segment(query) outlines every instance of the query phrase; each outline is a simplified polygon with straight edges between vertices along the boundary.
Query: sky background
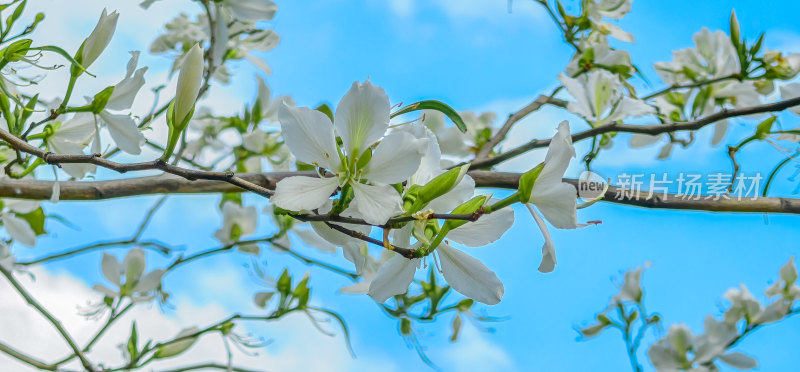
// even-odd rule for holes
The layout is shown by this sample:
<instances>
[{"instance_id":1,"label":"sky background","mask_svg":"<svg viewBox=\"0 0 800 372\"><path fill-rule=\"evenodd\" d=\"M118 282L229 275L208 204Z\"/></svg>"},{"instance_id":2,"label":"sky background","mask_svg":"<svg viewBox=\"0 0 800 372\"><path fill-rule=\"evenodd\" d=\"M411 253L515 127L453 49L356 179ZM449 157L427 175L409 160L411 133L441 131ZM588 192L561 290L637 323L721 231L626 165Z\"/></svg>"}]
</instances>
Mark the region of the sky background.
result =
<instances>
[{"instance_id":1,"label":"sky background","mask_svg":"<svg viewBox=\"0 0 800 372\"><path fill-rule=\"evenodd\" d=\"M574 326L587 325L616 292L623 272L651 262L644 275L646 308L661 315L665 325L683 323L699 334L706 314L720 315L724 290L744 283L760 301L782 264L800 251L796 216L651 210L600 203L579 212L580 221L603 220L599 226L571 231L551 229L560 263L552 274L538 273L542 238L527 210L516 208L516 223L498 243L468 251L495 271L506 287L503 302L486 310L489 315L509 317L488 334L467 323L459 343L448 343L450 317L419 327L419 339L434 362L445 371L621 371L630 368L620 336L610 331L588 341L578 341ZM377 1L280 1L276 18L268 24L282 36L279 47L261 55L274 71L266 79L274 94L290 94L301 107L337 102L353 82L368 79L385 90L393 103L437 98L460 110L495 111L501 119L553 87L572 54L549 19L532 1L513 1L511 14L506 0ZM348 280L314 268L309 269L287 256L267 251L260 258L275 277L287 266L298 276L310 269L313 303L339 311L349 323L357 359L350 358L339 330L327 324L337 337L321 335L303 316L293 316L276 323L241 327L273 341L256 356L237 355L237 364L269 370L394 371L427 369L397 332L397 324L382 313L369 297L335 294ZM662 87L651 64L671 59L671 51L692 46L692 35L702 27L726 30L731 8L738 12L743 35L752 40L766 30L766 48L800 52L799 3L787 1L763 3L747 1L638 1L619 25L636 36L635 44L612 43L629 51L649 82L634 80L642 93ZM34 0L28 6L48 12L35 37L74 51L93 27L104 5L121 12L117 35L95 66L99 78L82 80L75 96L88 95L122 78L130 49L146 51L163 24L180 10L195 14L197 5L177 0L161 0L145 13L136 2ZM261 287L248 273L249 257L234 252L197 262L165 277L165 289L174 295L170 308L144 307L133 312L142 333L157 339L168 338L185 326L210 324L232 312L259 313L249 300ZM49 220L49 235L41 238L36 248L16 247L18 257L36 257L92 241L129 237L156 196L97 202L64 202L45 206L47 212L71 218L77 229ZM88 288L102 282L99 252L57 262L35 271L36 283L24 281L81 341L100 325L76 315L76 307L101 298ZM662 174L731 172L724 147L710 148L710 130L705 129L690 149L676 149L669 161L657 161L658 146L636 150L626 149L627 136L618 137L617 146L596 159L593 170L608 178L624 173ZM158 213L144 236L184 246L189 253L219 245L211 235L221 225L217 196L172 196ZM62 356L67 347L4 283L0 283L0 339L19 346L29 354ZM763 372L794 369L800 318L760 329L735 349L756 357ZM235 76L230 85L213 87L206 101L219 113L234 112L254 98L256 69L242 63L232 65ZM508 147L532 137L551 137L559 120L569 119L574 132L587 124L563 111L546 108L521 121L509 136ZM746 147L739 156L744 172L767 174L782 157L772 146L759 143ZM183 361L225 360L223 344L214 335L194 346ZM148 66L148 87L166 83L170 61L164 56L143 55L139 64ZM127 322L121 322L92 355L119 361L116 344L128 338ZM725 143L734 144L752 132L755 119L734 120ZM793 168L788 166L776 179L775 195L791 196L797 182L791 179ZM537 164L545 154L538 151L510 162L500 169L525 170ZM62 94L65 75L54 73L41 88L51 96ZM324 255L296 244L297 250L351 268L343 258ZM152 103L149 94L140 94L133 111L145 113ZM148 268L162 267L168 260L149 253ZM25 370L0 355L0 370ZM797 117L781 115L783 128L798 127ZM257 237L272 230L262 214ZM266 202L247 195L246 204L262 207ZM575 178L582 169L576 162L567 174ZM586 142L577 145L579 156L588 150ZM162 120L153 135L164 135ZM653 370L642 353L640 357L647 370ZM97 178L119 177L101 171ZM111 250L121 258L125 249Z\"/></svg>"}]
</instances>

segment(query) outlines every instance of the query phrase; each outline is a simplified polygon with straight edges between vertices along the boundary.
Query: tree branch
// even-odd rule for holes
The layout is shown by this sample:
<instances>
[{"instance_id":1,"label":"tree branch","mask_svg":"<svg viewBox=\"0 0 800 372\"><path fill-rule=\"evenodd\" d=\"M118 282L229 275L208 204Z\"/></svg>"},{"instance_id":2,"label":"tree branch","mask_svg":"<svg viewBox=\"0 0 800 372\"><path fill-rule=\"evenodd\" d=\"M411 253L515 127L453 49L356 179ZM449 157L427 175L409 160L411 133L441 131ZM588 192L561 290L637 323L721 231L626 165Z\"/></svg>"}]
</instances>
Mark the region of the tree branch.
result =
<instances>
[{"instance_id":1,"label":"tree branch","mask_svg":"<svg viewBox=\"0 0 800 372\"><path fill-rule=\"evenodd\" d=\"M107 181L71 181L61 182L61 200L97 200L131 196L159 194L242 192L240 188L224 182L209 180L190 181L173 175L163 175ZM673 209L728 212L774 213L800 214L800 198L761 197L754 200L747 199L693 200L676 195L655 193L649 197L647 191L632 192L626 191L624 197L617 199L618 188L611 186L605 195L603 201L619 204L660 209ZM0 183L0 197L8 197L28 199L49 200L53 181L23 180L9 180ZM468 173L476 182L476 186L482 188L517 189L520 173L514 173L476 170ZM276 183L286 177L299 175L306 176L316 176L316 172L274 172L270 173L244 173L239 175L242 179L268 189L274 189ZM565 181L577 186L577 180L567 178ZM345 220L349 223L358 221Z\"/></svg>"},{"instance_id":2,"label":"tree branch","mask_svg":"<svg viewBox=\"0 0 800 372\"><path fill-rule=\"evenodd\" d=\"M168 173L174 174L189 180L195 180L199 179L223 181L267 197L272 196L272 191L247 181L234 175L233 172L222 172L202 171L183 168L167 164L159 159L151 161L126 164L119 163L103 158L99 154L85 155L62 155L48 152L31 145L7 131L0 129L0 138L7 142L14 149L39 157L49 164L82 163L90 163L122 173L130 171L155 170L161 170Z\"/></svg>"},{"instance_id":3,"label":"tree branch","mask_svg":"<svg viewBox=\"0 0 800 372\"><path fill-rule=\"evenodd\" d=\"M518 111L510 115L502 127L497 131L493 137L482 146L480 151L476 155L476 159L480 159L487 158L493 149L502 141L513 126L513 125L533 112L538 110L547 103L566 108L567 102L563 100L544 95L540 95L539 97Z\"/></svg>"},{"instance_id":4,"label":"tree branch","mask_svg":"<svg viewBox=\"0 0 800 372\"><path fill-rule=\"evenodd\" d=\"M762 105L735 109L725 109L694 121L644 125L638 125L614 123L593 128L572 135L573 142L595 137L597 135L614 132L639 133L653 135L690 130L697 130L723 119L754 114L782 111L791 107L800 105L800 97L790 99ZM477 159L471 163L471 169L481 169L488 168L537 148L549 147L550 139L543 140L533 140L525 144L488 159Z\"/></svg>"}]
</instances>

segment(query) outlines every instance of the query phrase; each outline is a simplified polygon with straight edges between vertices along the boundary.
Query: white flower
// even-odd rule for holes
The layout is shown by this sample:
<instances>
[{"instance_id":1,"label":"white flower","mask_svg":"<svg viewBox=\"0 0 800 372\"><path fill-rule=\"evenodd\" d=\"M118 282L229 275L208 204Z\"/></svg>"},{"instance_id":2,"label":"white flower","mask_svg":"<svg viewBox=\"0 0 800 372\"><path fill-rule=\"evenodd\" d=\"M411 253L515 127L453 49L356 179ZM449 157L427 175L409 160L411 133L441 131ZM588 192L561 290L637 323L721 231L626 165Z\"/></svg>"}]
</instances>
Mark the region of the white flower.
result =
<instances>
[{"instance_id":1,"label":"white flower","mask_svg":"<svg viewBox=\"0 0 800 372\"><path fill-rule=\"evenodd\" d=\"M122 297L130 297L135 302L144 301L148 301L154 297L147 294L157 289L161 285L161 280L166 271L162 269L157 269L145 274L146 263L144 251L139 248L134 248L129 251L121 264L114 256L104 253L101 263L101 269L103 274L107 280L120 289L114 290L100 284L93 285L93 289L111 298Z\"/></svg>"},{"instance_id":2,"label":"white flower","mask_svg":"<svg viewBox=\"0 0 800 372\"><path fill-rule=\"evenodd\" d=\"M12 239L26 246L35 246L37 234L26 220L18 216L20 214L26 214L32 212L40 207L40 203L36 201L17 199L3 199L4 208L0 212L0 219L6 231Z\"/></svg>"},{"instance_id":3,"label":"white flower","mask_svg":"<svg viewBox=\"0 0 800 372\"><path fill-rule=\"evenodd\" d=\"M253 206L244 207L233 202L225 202L222 207L223 217L223 226L215 232L214 237L224 244L229 244L240 240L241 237L253 234L256 231L258 214L257 209Z\"/></svg>"},{"instance_id":4,"label":"white flower","mask_svg":"<svg viewBox=\"0 0 800 372\"><path fill-rule=\"evenodd\" d=\"M62 123L47 140L48 149L56 154L75 155L84 155L83 149L90 143L96 131L96 126L94 116L90 113L78 113L72 118ZM96 169L96 165L92 164L79 164L62 164L62 169L71 176L81 180L87 173L93 173Z\"/></svg>"},{"instance_id":5,"label":"white flower","mask_svg":"<svg viewBox=\"0 0 800 372\"><path fill-rule=\"evenodd\" d=\"M534 209L531 205L535 205L548 221L557 228L566 229L573 229L578 227L576 210L577 206L577 192L573 186L562 181L565 172L569 164L570 159L576 156L572 141L568 122L564 121L558 125L557 133L551 141L545 158L544 165L532 188L530 198L526 206L542 232L545 242L542 249L543 255L542 261L539 267L540 272L551 272L556 264L555 249L545 222Z\"/></svg>"},{"instance_id":6,"label":"white flower","mask_svg":"<svg viewBox=\"0 0 800 372\"><path fill-rule=\"evenodd\" d=\"M182 127L193 110L202 85L204 66L203 51L199 44L195 44L186 54L182 63L178 79L174 101L173 126Z\"/></svg>"},{"instance_id":7,"label":"white flower","mask_svg":"<svg viewBox=\"0 0 800 372\"><path fill-rule=\"evenodd\" d=\"M437 247L435 251L441 264L441 272L447 282L453 289L466 296L482 303L492 305L498 303L502 298L504 291L503 285L494 272L489 269L478 260L455 248L445 242ZM421 260L417 258L411 259L396 254L381 266L369 287L368 294L376 301L382 303L392 296L405 293L412 281ZM501 210L492 214L481 217L476 224L485 218L489 218L496 215L496 221L503 221L510 224L504 226L500 224L492 223L499 231L490 233L498 238L513 222L513 212L505 212ZM414 225L409 224L404 227L394 231L393 243L402 246L409 246ZM485 236L473 241L471 235L464 234L458 237L461 243L474 246L488 244ZM412 246L414 250L422 245L419 241ZM477 230L488 231L478 227Z\"/></svg>"},{"instance_id":8,"label":"white flower","mask_svg":"<svg viewBox=\"0 0 800 372\"><path fill-rule=\"evenodd\" d=\"M794 257L791 257L787 263L779 270L780 280L776 282L765 291L765 294L771 297L780 295L789 300L794 300L800 298L800 288L795 284L798 278L798 274L794 262Z\"/></svg>"},{"instance_id":9,"label":"white flower","mask_svg":"<svg viewBox=\"0 0 800 372\"><path fill-rule=\"evenodd\" d=\"M14 267L16 261L14 256L10 251L10 247L4 243L0 241L0 268L6 271L13 271Z\"/></svg>"},{"instance_id":10,"label":"white flower","mask_svg":"<svg viewBox=\"0 0 800 372\"><path fill-rule=\"evenodd\" d=\"M636 268L638 269L627 271L624 276L624 282L620 289L620 293L613 297L613 301L625 301L640 302L643 294L641 283L641 278L643 267Z\"/></svg>"},{"instance_id":11,"label":"white flower","mask_svg":"<svg viewBox=\"0 0 800 372\"><path fill-rule=\"evenodd\" d=\"M623 95L623 87L618 76L606 70L599 69L591 71L576 78L570 78L562 73L558 77L567 90L577 101L570 101L567 106L568 110L583 117L594 126L598 126L619 121L632 116L636 117L654 114L656 109L640 100Z\"/></svg>"},{"instance_id":12,"label":"white flower","mask_svg":"<svg viewBox=\"0 0 800 372\"><path fill-rule=\"evenodd\" d=\"M383 138L372 153L371 160L365 165L359 164L360 157L385 135L389 122L389 101L383 90L367 82L363 84L354 83L351 89L342 99L337 107L333 125L326 115L318 111L305 108L294 108L284 104L279 111L282 133L288 147L297 160L325 169L335 176L318 178L301 176L289 177L278 182L272 203L282 208L294 211L313 210L325 204L338 187L348 185L353 188L354 197L346 214L352 216L356 213L368 223L376 225L384 224L388 219L403 212L401 197L390 184L400 183L408 178L418 168L426 143L406 133L393 133ZM340 150L336 143L335 133L341 137L343 146ZM345 158L338 156L341 150Z\"/></svg>"},{"instance_id":13,"label":"white flower","mask_svg":"<svg viewBox=\"0 0 800 372\"><path fill-rule=\"evenodd\" d=\"M656 71L664 82L669 85L679 84L686 82L707 80L732 75L740 72L740 64L737 53L728 35L719 30L713 33L704 27L692 37L697 47L684 49L673 52L673 62L658 62L654 64ZM690 78L686 73L687 68L694 76Z\"/></svg>"},{"instance_id":14,"label":"white flower","mask_svg":"<svg viewBox=\"0 0 800 372\"><path fill-rule=\"evenodd\" d=\"M141 148L146 140L133 119L128 115L111 113L107 110L118 111L130 109L139 91L145 83L144 74L147 70L147 66L137 70L139 51L131 51L131 58L128 63L125 77L115 86L105 108L98 115L107 128L113 140L122 151L130 154L137 155L141 153ZM99 136L95 140L96 147L100 149Z\"/></svg>"},{"instance_id":15,"label":"white flower","mask_svg":"<svg viewBox=\"0 0 800 372\"><path fill-rule=\"evenodd\" d=\"M606 37L601 36L596 33L592 33L589 37L581 39L580 47L584 52L591 49L593 58L592 65L609 68L624 66L628 67L630 73L634 69L628 52L623 50L613 50L609 45ZM572 60L565 68L566 73L570 76L576 76L580 71L579 61L584 54L575 54Z\"/></svg>"},{"instance_id":16,"label":"white flower","mask_svg":"<svg viewBox=\"0 0 800 372\"><path fill-rule=\"evenodd\" d=\"M239 21L253 23L263 20L268 21L273 18L278 8L276 4L270 0L223 0L222 5L231 11L235 19Z\"/></svg>"},{"instance_id":17,"label":"white flower","mask_svg":"<svg viewBox=\"0 0 800 372\"><path fill-rule=\"evenodd\" d=\"M83 42L80 62L83 67L87 68L95 61L108 45L115 31L116 26L119 14L115 10L112 14L107 14L107 10L104 9L97 24L89 36Z\"/></svg>"},{"instance_id":18,"label":"white flower","mask_svg":"<svg viewBox=\"0 0 800 372\"><path fill-rule=\"evenodd\" d=\"M271 122L278 120L278 113L280 108L284 103L290 106L294 106L295 104L294 100L289 95L283 95L279 96L274 99L271 98L271 91L262 77L256 75L257 85L257 102L260 108L260 112L262 120L266 119Z\"/></svg>"},{"instance_id":19,"label":"white flower","mask_svg":"<svg viewBox=\"0 0 800 372\"><path fill-rule=\"evenodd\" d=\"M731 324L735 324L742 319L747 319L751 320L758 316L762 310L761 304L754 298L744 284L740 284L740 289L730 289L726 291L723 297L729 301L731 305L729 309L724 314L724 322Z\"/></svg>"},{"instance_id":20,"label":"white flower","mask_svg":"<svg viewBox=\"0 0 800 372\"><path fill-rule=\"evenodd\" d=\"M603 18L620 19L632 8L632 0L602 0L596 1L592 0L583 3L586 7L587 14L592 23L592 27L604 35L609 35L621 41L628 42L633 42L634 38L632 34L626 32L619 27L613 24L604 21Z\"/></svg>"},{"instance_id":21,"label":"white flower","mask_svg":"<svg viewBox=\"0 0 800 372\"><path fill-rule=\"evenodd\" d=\"M433 110L424 110L422 123L434 133L442 154L458 158L462 158L470 155L478 150L477 139L482 138L486 140L492 136L497 128L493 125L497 118L496 114L492 112L484 112L479 115L472 111L466 111L458 112L467 127L467 133L462 133L455 125L447 126L445 118L441 112Z\"/></svg>"},{"instance_id":22,"label":"white flower","mask_svg":"<svg viewBox=\"0 0 800 372\"><path fill-rule=\"evenodd\" d=\"M800 97L800 83L792 83L790 84L784 85L780 87L781 97L784 100ZM800 115L800 106L794 106L788 109L794 113Z\"/></svg>"}]
</instances>

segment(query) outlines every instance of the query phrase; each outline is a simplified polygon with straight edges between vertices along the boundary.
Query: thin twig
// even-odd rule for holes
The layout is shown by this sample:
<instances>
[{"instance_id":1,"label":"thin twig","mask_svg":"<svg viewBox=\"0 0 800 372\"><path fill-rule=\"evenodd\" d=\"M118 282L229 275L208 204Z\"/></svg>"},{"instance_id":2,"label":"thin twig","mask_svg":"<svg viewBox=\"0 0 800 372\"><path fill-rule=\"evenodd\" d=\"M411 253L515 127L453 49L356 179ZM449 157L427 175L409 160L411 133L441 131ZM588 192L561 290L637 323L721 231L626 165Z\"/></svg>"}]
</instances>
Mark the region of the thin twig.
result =
<instances>
[{"instance_id":1,"label":"thin twig","mask_svg":"<svg viewBox=\"0 0 800 372\"><path fill-rule=\"evenodd\" d=\"M572 141L576 142L602 134L615 132L636 133L654 135L679 131L698 130L708 125L724 119L755 114L782 111L791 107L800 105L800 96L768 104L749 107L732 109L725 109L694 121L644 125L638 125L615 123L600 126L571 135ZM534 140L491 158L485 159L477 159L471 163L471 169L481 169L488 168L537 148L543 148L549 146L551 139Z\"/></svg>"}]
</instances>

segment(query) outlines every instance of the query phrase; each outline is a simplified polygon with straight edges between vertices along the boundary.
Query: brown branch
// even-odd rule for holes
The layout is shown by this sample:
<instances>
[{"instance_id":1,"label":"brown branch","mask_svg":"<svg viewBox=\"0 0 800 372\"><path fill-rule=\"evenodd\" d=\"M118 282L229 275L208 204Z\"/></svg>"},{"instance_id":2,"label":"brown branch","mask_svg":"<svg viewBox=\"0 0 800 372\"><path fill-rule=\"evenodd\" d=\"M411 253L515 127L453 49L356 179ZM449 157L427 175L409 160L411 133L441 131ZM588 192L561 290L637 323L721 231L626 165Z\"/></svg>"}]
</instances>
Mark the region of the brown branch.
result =
<instances>
[{"instance_id":1,"label":"brown branch","mask_svg":"<svg viewBox=\"0 0 800 372\"><path fill-rule=\"evenodd\" d=\"M174 175L164 175L105 181L71 181L61 182L61 200L97 200L133 196L157 194L212 193L233 192L242 192L240 188L225 182L210 180L190 181ZM612 186L606 194L604 201L613 203L651 208L729 212L772 213L800 214L800 199L789 198L763 197L753 200L691 200L672 194L647 197L648 192L639 192L621 199L616 199L617 188ZM28 199L49 200L53 181L25 180L14 180L6 179L0 182L0 198L8 197ZM516 189L520 174L514 173L476 170L468 173L476 182L476 186L482 188ZM274 189L276 183L286 177L299 175L306 176L316 176L315 172L275 172L271 173L244 173L239 176L243 179L267 189ZM566 181L577 186L577 180L566 179ZM337 222L353 222L343 220Z\"/></svg>"},{"instance_id":2,"label":"brown branch","mask_svg":"<svg viewBox=\"0 0 800 372\"><path fill-rule=\"evenodd\" d=\"M484 144L476 155L476 159L483 159L488 157L493 149L502 141L503 141L513 125L533 112L538 110L547 103L566 108L567 102L560 99L554 98L552 96L540 95L539 97L518 111L510 115L504 124L491 139Z\"/></svg>"},{"instance_id":3,"label":"brown branch","mask_svg":"<svg viewBox=\"0 0 800 372\"><path fill-rule=\"evenodd\" d=\"M191 181L201 179L223 181L263 196L268 197L272 196L272 191L263 187L235 176L233 172L219 172L192 170L168 164L158 159L152 161L124 164L105 159L98 154L86 155L63 155L45 151L34 146L4 130L0 129L0 139L4 140L13 148L40 158L49 164L91 163L121 173L132 171L153 170L159 170L179 176Z\"/></svg>"},{"instance_id":4,"label":"brown branch","mask_svg":"<svg viewBox=\"0 0 800 372\"><path fill-rule=\"evenodd\" d=\"M614 123L597 127L571 135L573 142L591 138L601 134L616 132L637 133L653 135L690 130L698 130L708 125L724 119L755 114L782 111L791 107L800 105L800 96L772 103L756 106L733 109L725 109L694 121L684 122L676 122L660 124L642 125L622 124ZM471 169L481 169L488 168L537 148L547 147L550 143L550 139L534 140L491 158L485 159L477 159L471 163Z\"/></svg>"}]
</instances>

